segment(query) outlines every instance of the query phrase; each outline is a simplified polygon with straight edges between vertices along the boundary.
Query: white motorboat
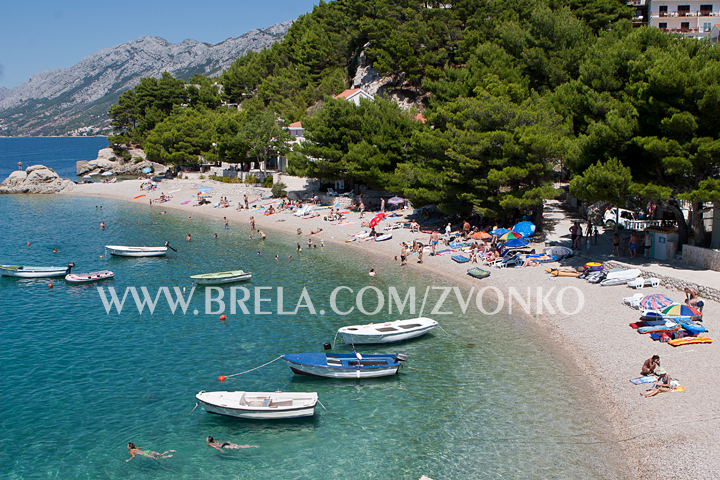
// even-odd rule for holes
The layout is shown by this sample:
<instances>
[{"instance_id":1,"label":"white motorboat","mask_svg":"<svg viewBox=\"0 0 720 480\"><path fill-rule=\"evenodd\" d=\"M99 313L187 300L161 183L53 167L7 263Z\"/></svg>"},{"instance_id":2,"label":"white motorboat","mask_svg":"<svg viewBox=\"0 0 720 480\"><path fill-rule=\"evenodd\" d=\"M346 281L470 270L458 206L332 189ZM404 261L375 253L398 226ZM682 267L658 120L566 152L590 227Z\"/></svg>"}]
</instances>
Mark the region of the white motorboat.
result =
<instances>
[{"instance_id":1,"label":"white motorboat","mask_svg":"<svg viewBox=\"0 0 720 480\"><path fill-rule=\"evenodd\" d=\"M243 270L238 270L234 271L231 271L194 275L190 277L197 285L212 285L232 283L249 280L252 276L252 274L248 272L244 272Z\"/></svg>"},{"instance_id":2,"label":"white motorboat","mask_svg":"<svg viewBox=\"0 0 720 480\"><path fill-rule=\"evenodd\" d=\"M99 281L114 278L114 273L107 270L85 273L69 274L65 276L65 280L69 283L87 283Z\"/></svg>"},{"instance_id":3,"label":"white motorboat","mask_svg":"<svg viewBox=\"0 0 720 480\"><path fill-rule=\"evenodd\" d=\"M314 415L315 407L318 401L318 396L316 392L252 392L236 391L230 392L226 391L208 392L201 391L195 397L207 412L239 418L268 420L273 419L284 419L310 417Z\"/></svg>"},{"instance_id":4,"label":"white motorboat","mask_svg":"<svg viewBox=\"0 0 720 480\"><path fill-rule=\"evenodd\" d=\"M64 276L70 273L74 264L70 263L65 267L42 267L24 266L0 265L0 274L3 276L25 278L39 278Z\"/></svg>"},{"instance_id":5,"label":"white motorboat","mask_svg":"<svg viewBox=\"0 0 720 480\"><path fill-rule=\"evenodd\" d=\"M164 256L167 252L168 246L158 247L140 247L126 246L106 245L106 249L110 254L115 256L136 257Z\"/></svg>"},{"instance_id":6,"label":"white motorboat","mask_svg":"<svg viewBox=\"0 0 720 480\"><path fill-rule=\"evenodd\" d=\"M346 344L358 344L391 343L418 337L430 331L438 326L437 322L429 318L423 317L418 318L401 320L383 323L347 326L339 329L338 333Z\"/></svg>"}]
</instances>

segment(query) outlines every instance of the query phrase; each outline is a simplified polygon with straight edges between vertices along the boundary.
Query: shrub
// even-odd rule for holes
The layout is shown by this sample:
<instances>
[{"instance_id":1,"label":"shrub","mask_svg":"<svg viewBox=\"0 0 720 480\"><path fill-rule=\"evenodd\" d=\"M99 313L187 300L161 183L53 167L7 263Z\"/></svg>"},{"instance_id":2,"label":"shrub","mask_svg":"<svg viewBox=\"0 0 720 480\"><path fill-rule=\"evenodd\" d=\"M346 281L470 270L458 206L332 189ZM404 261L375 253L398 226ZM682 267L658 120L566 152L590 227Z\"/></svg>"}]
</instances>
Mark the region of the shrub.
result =
<instances>
[{"instance_id":1,"label":"shrub","mask_svg":"<svg viewBox=\"0 0 720 480\"><path fill-rule=\"evenodd\" d=\"M272 185L271 189L273 197L277 198L281 198L287 196L287 190L286 192L287 185L281 182L279 182Z\"/></svg>"},{"instance_id":2,"label":"shrub","mask_svg":"<svg viewBox=\"0 0 720 480\"><path fill-rule=\"evenodd\" d=\"M126 161L130 161L132 158L132 156L127 151L123 151L122 150L121 155Z\"/></svg>"},{"instance_id":3,"label":"shrub","mask_svg":"<svg viewBox=\"0 0 720 480\"><path fill-rule=\"evenodd\" d=\"M273 185L273 177L274 176L270 175L266 177L263 182L263 187L267 188L271 188Z\"/></svg>"},{"instance_id":4,"label":"shrub","mask_svg":"<svg viewBox=\"0 0 720 480\"><path fill-rule=\"evenodd\" d=\"M250 174L246 176L245 181L246 184L256 184L260 182L258 178L253 174Z\"/></svg>"},{"instance_id":5,"label":"shrub","mask_svg":"<svg viewBox=\"0 0 720 480\"><path fill-rule=\"evenodd\" d=\"M204 175L201 174L199 177L200 180L203 180L205 178Z\"/></svg>"},{"instance_id":6,"label":"shrub","mask_svg":"<svg viewBox=\"0 0 720 480\"><path fill-rule=\"evenodd\" d=\"M133 157L133 163L136 164L141 162L144 160L140 157Z\"/></svg>"}]
</instances>

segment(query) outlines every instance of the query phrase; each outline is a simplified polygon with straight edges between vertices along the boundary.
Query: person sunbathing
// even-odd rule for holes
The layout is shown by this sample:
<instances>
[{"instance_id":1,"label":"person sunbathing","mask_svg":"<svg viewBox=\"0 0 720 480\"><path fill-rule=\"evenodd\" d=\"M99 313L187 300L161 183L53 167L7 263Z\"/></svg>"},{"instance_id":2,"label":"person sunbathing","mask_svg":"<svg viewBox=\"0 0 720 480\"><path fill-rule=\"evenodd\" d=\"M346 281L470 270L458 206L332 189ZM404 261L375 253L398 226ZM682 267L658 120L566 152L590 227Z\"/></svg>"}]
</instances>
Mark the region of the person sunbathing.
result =
<instances>
[{"instance_id":1,"label":"person sunbathing","mask_svg":"<svg viewBox=\"0 0 720 480\"><path fill-rule=\"evenodd\" d=\"M309 235L313 235L319 233L324 229L321 228L316 229L318 230L314 230L309 233Z\"/></svg>"},{"instance_id":2,"label":"person sunbathing","mask_svg":"<svg viewBox=\"0 0 720 480\"><path fill-rule=\"evenodd\" d=\"M640 393L642 396L649 397L655 396L659 393L669 392L671 389L671 379L667 373L664 368L661 367L656 369L655 373L659 378L658 380L651 389L644 393Z\"/></svg>"}]
</instances>

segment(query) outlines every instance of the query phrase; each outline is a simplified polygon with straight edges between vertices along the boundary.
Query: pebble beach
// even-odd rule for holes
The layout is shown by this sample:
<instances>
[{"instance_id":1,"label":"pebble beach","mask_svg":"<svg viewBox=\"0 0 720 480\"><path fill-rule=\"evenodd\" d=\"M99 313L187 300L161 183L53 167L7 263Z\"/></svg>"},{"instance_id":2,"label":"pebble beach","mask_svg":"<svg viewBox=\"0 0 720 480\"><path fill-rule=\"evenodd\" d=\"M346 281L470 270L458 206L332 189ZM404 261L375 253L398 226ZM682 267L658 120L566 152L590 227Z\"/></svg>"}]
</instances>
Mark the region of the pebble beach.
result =
<instances>
[{"instance_id":1,"label":"pebble beach","mask_svg":"<svg viewBox=\"0 0 720 480\"><path fill-rule=\"evenodd\" d=\"M385 242L353 241L351 235L366 229L361 223L372 218L373 212L366 212L362 220L357 212L346 214L345 226L323 220L323 210L315 218L301 219L286 211L263 217L263 210L235 210L246 192L252 205L266 205L274 201L260 199L270 190L204 180L164 180L157 190L149 193L140 190L141 180L124 181L112 184L78 184L70 194L118 199L145 205L153 211L182 211L189 216L217 218L218 230L223 229L223 217L227 217L230 228L248 228L251 215L255 218L256 228L271 236L275 231L297 236L298 243L304 246L311 237L315 243L322 241L340 255L344 248L361 251L366 258L368 271L373 268L379 277L391 269L408 268L432 275L442 284L456 286L468 293L486 287L485 298L496 296L495 303L503 314L524 318L555 350L569 359L567 375L587 384L587 401L611 427L604 441L613 446L626 469L628 478L649 479L659 478L696 479L716 478L720 462L720 441L718 435L717 388L707 376L708 368L720 363L717 345L705 344L676 347L656 342L628 326L638 320L639 312L624 304L622 299L638 292L625 286L600 287L571 277L553 277L544 271L549 266L558 267L558 262L536 267L491 268L491 277L481 280L469 277L465 271L473 265L453 263L449 255L433 257L426 253L421 264L411 255L406 267L400 267L400 242L420 239L427 245L430 235L411 232L406 228L392 230L393 238ZM662 366L687 390L645 398L639 394L650 386L630 384L629 379L638 377L643 360L660 354ZM572 220L561 209L550 206L546 209L547 226L544 241L566 246L570 244L568 229ZM715 301L705 301L704 324L712 338L720 307ZM640 290L644 294L661 293L678 302L685 300L684 292L662 286ZM200 187L211 187L211 204L196 207L196 193ZM410 221L411 209L399 210L399 217L389 218L378 226L378 232L391 223ZM561 267L582 266L589 259L576 256L562 261ZM551 298L550 306L557 305L554 295L564 289L562 314L559 308L550 309L543 298ZM170 201L150 206L149 200L159 198L162 192L173 196ZM212 208L221 197L228 197L230 208ZM522 299L510 297L510 288L522 293ZM537 243L530 246L540 251L546 244ZM321 227L319 235L307 235Z\"/></svg>"}]
</instances>

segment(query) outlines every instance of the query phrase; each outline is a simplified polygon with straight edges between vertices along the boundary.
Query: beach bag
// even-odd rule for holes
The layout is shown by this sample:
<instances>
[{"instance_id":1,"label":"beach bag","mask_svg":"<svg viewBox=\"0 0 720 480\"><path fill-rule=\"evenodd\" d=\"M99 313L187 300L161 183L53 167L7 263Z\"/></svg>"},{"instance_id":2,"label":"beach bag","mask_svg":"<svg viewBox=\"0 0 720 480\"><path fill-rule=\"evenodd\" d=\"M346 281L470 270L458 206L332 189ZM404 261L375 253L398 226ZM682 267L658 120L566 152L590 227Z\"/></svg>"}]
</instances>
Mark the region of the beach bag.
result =
<instances>
[{"instance_id":1,"label":"beach bag","mask_svg":"<svg viewBox=\"0 0 720 480\"><path fill-rule=\"evenodd\" d=\"M601 263L593 262L589 262L584 265L584 269L587 271L599 271L603 270L603 266Z\"/></svg>"}]
</instances>

